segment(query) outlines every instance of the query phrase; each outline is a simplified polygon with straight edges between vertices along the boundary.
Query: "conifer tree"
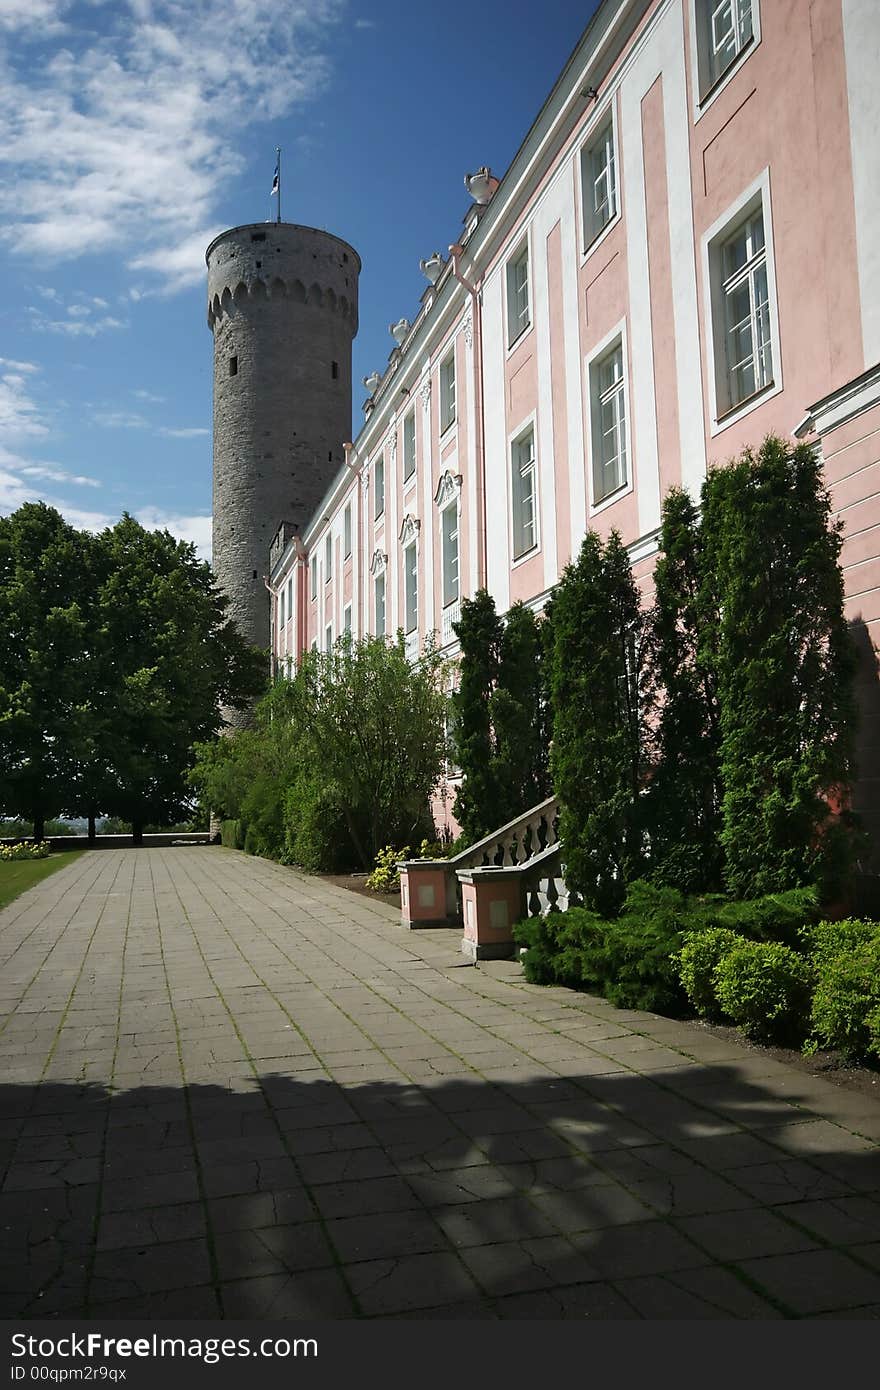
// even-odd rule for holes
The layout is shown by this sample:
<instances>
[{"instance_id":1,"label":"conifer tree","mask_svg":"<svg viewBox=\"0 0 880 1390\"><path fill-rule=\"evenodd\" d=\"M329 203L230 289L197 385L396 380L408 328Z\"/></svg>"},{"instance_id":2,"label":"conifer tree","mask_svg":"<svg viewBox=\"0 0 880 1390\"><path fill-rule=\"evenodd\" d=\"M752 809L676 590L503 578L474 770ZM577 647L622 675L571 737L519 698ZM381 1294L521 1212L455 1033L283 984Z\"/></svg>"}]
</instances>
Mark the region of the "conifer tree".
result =
<instances>
[{"instance_id":1,"label":"conifer tree","mask_svg":"<svg viewBox=\"0 0 880 1390\"><path fill-rule=\"evenodd\" d=\"M722 838L728 887L739 896L752 896L816 881L833 891L845 873L852 840L845 818L834 815L836 806L846 802L852 771L854 649L844 616L840 525L832 522L830 500L821 478L821 464L809 445L792 449L781 440L769 437L756 456L747 451L734 465L711 472L704 487L703 528L708 566L716 579L719 605L717 685L721 714L721 772L724 789Z\"/></svg>"},{"instance_id":2,"label":"conifer tree","mask_svg":"<svg viewBox=\"0 0 880 1390\"><path fill-rule=\"evenodd\" d=\"M498 804L496 824L500 825L520 815L549 795L548 737L541 634L534 614L523 602L517 602L507 613L499 646L499 665L496 689L490 699L490 717L494 736L495 752L493 767Z\"/></svg>"},{"instance_id":3,"label":"conifer tree","mask_svg":"<svg viewBox=\"0 0 880 1390\"><path fill-rule=\"evenodd\" d=\"M498 819L498 795L494 765L495 749L490 710L490 699L497 686L499 672L502 626L492 596L484 589L479 589L472 599L462 599L460 620L453 626L461 647L459 686L452 698L456 760L462 774L462 782L456 794L453 811L465 837L473 843L504 822Z\"/></svg>"},{"instance_id":4,"label":"conifer tree","mask_svg":"<svg viewBox=\"0 0 880 1390\"><path fill-rule=\"evenodd\" d=\"M553 735L550 758L553 785L560 802L560 836L564 846L567 884L591 909L610 914L620 907L628 884L643 868L643 788L646 758L644 724L648 713L644 677L644 619L628 558L618 533L613 531L605 547L597 534L588 531L577 560L567 566L549 604L548 682L553 713Z\"/></svg>"},{"instance_id":5,"label":"conifer tree","mask_svg":"<svg viewBox=\"0 0 880 1390\"><path fill-rule=\"evenodd\" d=\"M715 683L715 650L717 639L717 610L711 578L707 575L697 507L686 491L673 488L664 500L659 556L654 573L656 596L650 619L649 647L653 678L661 694L655 733L655 754L647 805L653 878L673 886L692 891L720 888L722 863L721 847L720 720Z\"/></svg>"}]
</instances>

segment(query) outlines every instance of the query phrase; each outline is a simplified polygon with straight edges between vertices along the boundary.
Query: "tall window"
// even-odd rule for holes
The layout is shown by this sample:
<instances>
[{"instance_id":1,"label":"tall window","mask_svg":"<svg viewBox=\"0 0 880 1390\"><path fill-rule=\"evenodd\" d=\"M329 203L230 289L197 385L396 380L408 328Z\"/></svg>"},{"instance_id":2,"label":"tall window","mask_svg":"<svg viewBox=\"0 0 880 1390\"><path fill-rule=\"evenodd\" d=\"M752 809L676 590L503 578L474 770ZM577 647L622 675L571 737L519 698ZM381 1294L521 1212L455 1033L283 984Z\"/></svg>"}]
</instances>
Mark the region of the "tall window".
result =
<instances>
[{"instance_id":1,"label":"tall window","mask_svg":"<svg viewBox=\"0 0 880 1390\"><path fill-rule=\"evenodd\" d=\"M317 555L313 555L310 562L311 578L311 597L313 600L317 598L318 584L318 559Z\"/></svg>"},{"instance_id":2,"label":"tall window","mask_svg":"<svg viewBox=\"0 0 880 1390\"><path fill-rule=\"evenodd\" d=\"M405 609L405 632L409 633L416 629L418 620L418 585L416 545L414 541L404 549L404 587Z\"/></svg>"},{"instance_id":3,"label":"tall window","mask_svg":"<svg viewBox=\"0 0 880 1390\"><path fill-rule=\"evenodd\" d=\"M440 432L443 433L454 421L456 417L456 398L455 359L454 352L441 364L439 377L440 385Z\"/></svg>"},{"instance_id":4,"label":"tall window","mask_svg":"<svg viewBox=\"0 0 880 1390\"><path fill-rule=\"evenodd\" d=\"M332 625L328 624L325 629L325 650L327 653L331 652L333 644L332 629Z\"/></svg>"},{"instance_id":5,"label":"tall window","mask_svg":"<svg viewBox=\"0 0 880 1390\"><path fill-rule=\"evenodd\" d=\"M513 558L517 559L535 546L537 542L536 521L536 490L534 429L530 428L513 443L511 460L512 482Z\"/></svg>"},{"instance_id":6,"label":"tall window","mask_svg":"<svg viewBox=\"0 0 880 1390\"><path fill-rule=\"evenodd\" d=\"M384 636L386 631L386 576L384 572L377 575L374 580L375 630L376 636Z\"/></svg>"},{"instance_id":7,"label":"tall window","mask_svg":"<svg viewBox=\"0 0 880 1390\"><path fill-rule=\"evenodd\" d=\"M754 0L696 0L696 20L700 100L705 98L753 39L755 34L754 13Z\"/></svg>"},{"instance_id":8,"label":"tall window","mask_svg":"<svg viewBox=\"0 0 880 1390\"><path fill-rule=\"evenodd\" d=\"M293 608L293 576L291 575L288 581L288 600L287 605L288 617L288 621L292 618Z\"/></svg>"},{"instance_id":9,"label":"tall window","mask_svg":"<svg viewBox=\"0 0 880 1390\"><path fill-rule=\"evenodd\" d=\"M528 242L525 242L507 265L508 346L512 345L526 330L530 325L529 265Z\"/></svg>"},{"instance_id":10,"label":"tall window","mask_svg":"<svg viewBox=\"0 0 880 1390\"><path fill-rule=\"evenodd\" d=\"M773 377L769 291L764 230L763 209L758 209L733 234L721 242L714 256L715 272L720 279L720 296L724 345L722 355L717 346L716 377L719 413L729 410L772 383ZM717 285L715 303L719 299Z\"/></svg>"},{"instance_id":11,"label":"tall window","mask_svg":"<svg viewBox=\"0 0 880 1390\"><path fill-rule=\"evenodd\" d=\"M415 412L411 411L404 419L403 428L403 478L404 482L408 481L414 474L416 466L416 447Z\"/></svg>"},{"instance_id":12,"label":"tall window","mask_svg":"<svg viewBox=\"0 0 880 1390\"><path fill-rule=\"evenodd\" d=\"M458 509L457 502L451 502L441 513L442 566L443 570L443 607L456 601L459 595L459 551L458 528Z\"/></svg>"},{"instance_id":13,"label":"tall window","mask_svg":"<svg viewBox=\"0 0 880 1390\"><path fill-rule=\"evenodd\" d=\"M593 501L597 504L627 482L627 444L626 399L622 343L618 342L606 355L591 364L590 369L593 469Z\"/></svg>"},{"instance_id":14,"label":"tall window","mask_svg":"<svg viewBox=\"0 0 880 1390\"><path fill-rule=\"evenodd\" d=\"M352 521L351 504L349 503L344 510L343 531L343 552L344 558L348 558L351 554L352 546Z\"/></svg>"},{"instance_id":15,"label":"tall window","mask_svg":"<svg viewBox=\"0 0 880 1390\"><path fill-rule=\"evenodd\" d=\"M325 538L325 572L324 574L325 584L329 582L332 576L332 537L329 532Z\"/></svg>"},{"instance_id":16,"label":"tall window","mask_svg":"<svg viewBox=\"0 0 880 1390\"><path fill-rule=\"evenodd\" d=\"M282 585L278 599L278 618L279 628L283 628L285 621L285 591Z\"/></svg>"},{"instance_id":17,"label":"tall window","mask_svg":"<svg viewBox=\"0 0 880 1390\"><path fill-rule=\"evenodd\" d=\"M352 607L350 603L344 608L343 621L343 631L345 635L350 635L352 630Z\"/></svg>"},{"instance_id":18,"label":"tall window","mask_svg":"<svg viewBox=\"0 0 880 1390\"><path fill-rule=\"evenodd\" d=\"M375 461L374 472L374 518L378 519L383 513L385 508L385 480L384 457L381 453Z\"/></svg>"},{"instance_id":19,"label":"tall window","mask_svg":"<svg viewBox=\"0 0 880 1390\"><path fill-rule=\"evenodd\" d=\"M617 213L617 188L613 122L609 119L597 136L582 150L581 161L585 250Z\"/></svg>"}]
</instances>

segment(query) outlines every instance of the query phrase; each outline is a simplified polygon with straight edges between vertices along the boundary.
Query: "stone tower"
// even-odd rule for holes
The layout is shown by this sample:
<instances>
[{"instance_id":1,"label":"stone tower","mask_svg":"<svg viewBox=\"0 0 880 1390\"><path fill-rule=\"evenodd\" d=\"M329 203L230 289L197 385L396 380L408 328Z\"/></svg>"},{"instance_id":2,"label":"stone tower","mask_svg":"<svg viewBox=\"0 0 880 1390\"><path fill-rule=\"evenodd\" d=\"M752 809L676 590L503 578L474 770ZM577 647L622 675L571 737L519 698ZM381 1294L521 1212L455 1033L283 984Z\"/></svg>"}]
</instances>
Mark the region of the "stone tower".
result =
<instances>
[{"instance_id":1,"label":"stone tower","mask_svg":"<svg viewBox=\"0 0 880 1390\"><path fill-rule=\"evenodd\" d=\"M208 246L208 323L214 338L213 453L213 565L219 584L231 600L229 612L245 639L265 649L270 643L269 598L264 582L270 542L281 520L304 528L344 459L342 445L351 435L351 343L357 329L359 257L349 244L323 231L287 223L262 223L237 227L221 234Z\"/></svg>"}]
</instances>

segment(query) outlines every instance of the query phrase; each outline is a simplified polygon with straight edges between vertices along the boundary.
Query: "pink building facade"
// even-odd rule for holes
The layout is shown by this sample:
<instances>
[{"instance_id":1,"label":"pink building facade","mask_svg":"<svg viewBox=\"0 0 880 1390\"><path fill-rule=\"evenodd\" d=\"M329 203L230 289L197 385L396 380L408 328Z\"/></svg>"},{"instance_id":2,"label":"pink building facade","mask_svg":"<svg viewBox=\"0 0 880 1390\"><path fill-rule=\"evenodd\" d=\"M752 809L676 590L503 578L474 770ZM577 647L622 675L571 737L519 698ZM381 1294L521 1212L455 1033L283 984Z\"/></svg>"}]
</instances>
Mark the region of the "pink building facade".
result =
<instances>
[{"instance_id":1,"label":"pink building facade","mask_svg":"<svg viewBox=\"0 0 880 1390\"><path fill-rule=\"evenodd\" d=\"M484 171L468 180L473 201L456 244L422 263L429 282L414 321L394 324L395 346L383 371L366 380L365 422L322 504L300 537L279 529L270 555L275 670L291 669L301 651L330 644L343 633L403 633L413 658L431 632L452 657L461 598L488 587L501 613L521 598L538 612L587 531L620 531L647 599L650 593L663 495L676 484L698 495L705 473L771 433L808 440L821 450L835 507L843 522L847 610L862 651L859 809L880 842L880 723L875 651L880 641L880 154L880 7L875 0L604 0L500 182ZM440 789L440 818L447 817L455 781Z\"/></svg>"}]
</instances>

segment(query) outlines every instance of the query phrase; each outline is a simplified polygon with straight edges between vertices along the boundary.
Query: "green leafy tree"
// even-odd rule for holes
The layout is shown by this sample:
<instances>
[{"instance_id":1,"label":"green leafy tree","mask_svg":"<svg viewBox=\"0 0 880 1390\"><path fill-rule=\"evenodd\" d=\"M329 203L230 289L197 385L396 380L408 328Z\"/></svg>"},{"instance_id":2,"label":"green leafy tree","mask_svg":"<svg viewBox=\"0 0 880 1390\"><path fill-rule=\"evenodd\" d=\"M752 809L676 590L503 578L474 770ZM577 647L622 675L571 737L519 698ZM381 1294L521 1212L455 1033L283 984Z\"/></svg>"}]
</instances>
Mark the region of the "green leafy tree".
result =
<instances>
[{"instance_id":1,"label":"green leafy tree","mask_svg":"<svg viewBox=\"0 0 880 1390\"><path fill-rule=\"evenodd\" d=\"M28 503L0 521L0 806L32 823L35 838L42 839L46 817L70 808L68 800L87 713L90 652L88 562L89 539L66 523L57 511L41 503Z\"/></svg>"},{"instance_id":2,"label":"green leafy tree","mask_svg":"<svg viewBox=\"0 0 880 1390\"><path fill-rule=\"evenodd\" d=\"M96 637L100 658L91 714L106 756L96 774L104 810L131 822L136 842L146 822L166 823L188 813L189 805L186 775L193 762L192 744L211 738L221 728L221 707L244 709L265 686L264 656L245 643L226 614L228 600L217 590L209 565L197 559L193 545L177 541L166 531L147 531L127 515L99 537L99 576L95 602Z\"/></svg>"},{"instance_id":3,"label":"green leafy tree","mask_svg":"<svg viewBox=\"0 0 880 1390\"><path fill-rule=\"evenodd\" d=\"M617 532L613 532L605 546L595 532L588 532L577 560L566 567L549 605L547 654L553 727L550 761L553 785L560 802L560 834L565 853L567 883L589 908L607 915L618 911L629 885L643 870L643 788L646 772L645 722L649 712L644 667L644 619L628 557Z\"/></svg>"},{"instance_id":4,"label":"green leafy tree","mask_svg":"<svg viewBox=\"0 0 880 1390\"><path fill-rule=\"evenodd\" d=\"M721 884L722 861L721 846L720 716L715 680L718 615L713 584L707 570L697 507L686 491L674 488L664 499L659 556L654 573L656 596L649 622L649 658L660 697L655 733L655 754L647 804L653 879L690 891L717 889Z\"/></svg>"},{"instance_id":5,"label":"green leafy tree","mask_svg":"<svg viewBox=\"0 0 880 1390\"><path fill-rule=\"evenodd\" d=\"M852 775L854 649L844 616L840 525L832 521L830 500L822 480L820 463L810 446L791 447L770 436L756 455L748 451L735 464L712 471L704 487L702 527L708 567L716 582L719 614L716 670L721 719L722 835L728 887L739 896L750 896L815 882L833 892L847 871L853 841L847 816L835 814L847 801Z\"/></svg>"},{"instance_id":6,"label":"green leafy tree","mask_svg":"<svg viewBox=\"0 0 880 1390\"><path fill-rule=\"evenodd\" d=\"M452 697L456 760L463 776L453 806L453 812L466 838L473 843L504 822L499 816L498 792L490 700L498 685L503 628L492 597L485 589L479 589L472 599L462 598L460 619L454 626L461 650L458 690Z\"/></svg>"},{"instance_id":7,"label":"green leafy tree","mask_svg":"<svg viewBox=\"0 0 880 1390\"><path fill-rule=\"evenodd\" d=\"M394 643L374 637L339 641L330 652L310 652L303 659L285 697L297 740L299 760L342 805L348 831L362 867L371 868L379 850L388 844L414 843L431 827L428 806L430 794L439 777L446 753L444 681L447 667L433 646L428 645L416 665L407 661L402 636Z\"/></svg>"},{"instance_id":8,"label":"green leafy tree","mask_svg":"<svg viewBox=\"0 0 880 1390\"><path fill-rule=\"evenodd\" d=\"M531 610L520 601L507 613L500 639L497 682L489 700L489 714L495 751L490 766L496 792L495 825L505 824L544 799L550 793L548 720L545 690L544 660L540 628Z\"/></svg>"}]
</instances>

